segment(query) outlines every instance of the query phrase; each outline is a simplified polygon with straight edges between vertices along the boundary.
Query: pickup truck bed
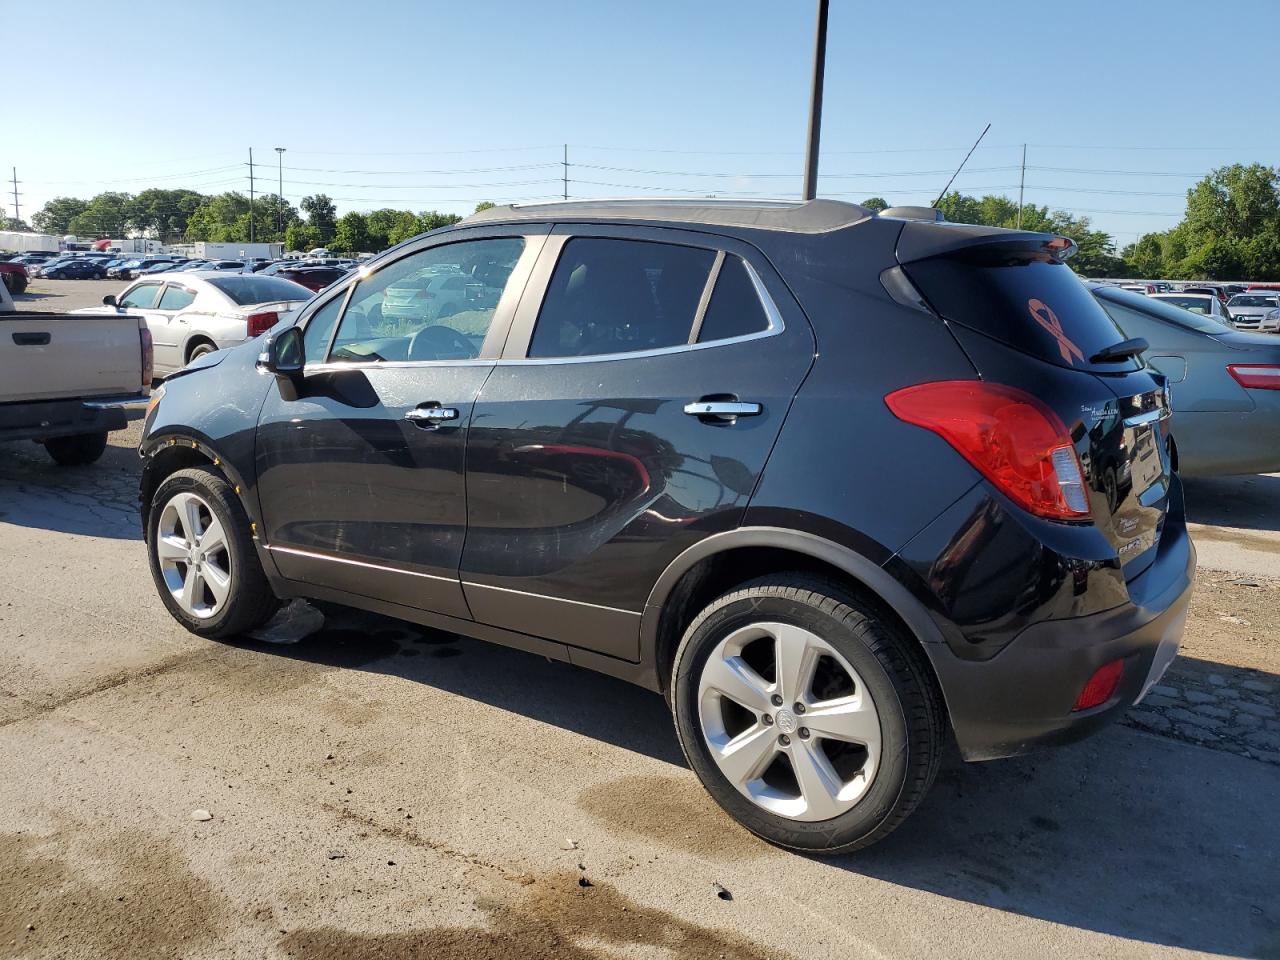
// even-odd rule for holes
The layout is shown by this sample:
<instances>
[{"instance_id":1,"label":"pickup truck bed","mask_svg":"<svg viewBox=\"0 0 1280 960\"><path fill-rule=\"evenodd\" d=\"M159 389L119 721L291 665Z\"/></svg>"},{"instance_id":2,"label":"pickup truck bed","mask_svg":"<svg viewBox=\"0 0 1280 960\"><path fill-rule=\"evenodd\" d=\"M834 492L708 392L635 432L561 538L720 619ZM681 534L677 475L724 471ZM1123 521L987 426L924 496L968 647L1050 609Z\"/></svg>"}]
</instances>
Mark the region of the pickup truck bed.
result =
<instances>
[{"instance_id":1,"label":"pickup truck bed","mask_svg":"<svg viewBox=\"0 0 1280 960\"><path fill-rule=\"evenodd\" d=\"M121 314L77 315L48 313L0 312L0 440L33 440L43 444L58 463L67 465L93 462L105 448L108 431L121 429L145 412L151 374L151 339L143 318Z\"/></svg>"}]
</instances>

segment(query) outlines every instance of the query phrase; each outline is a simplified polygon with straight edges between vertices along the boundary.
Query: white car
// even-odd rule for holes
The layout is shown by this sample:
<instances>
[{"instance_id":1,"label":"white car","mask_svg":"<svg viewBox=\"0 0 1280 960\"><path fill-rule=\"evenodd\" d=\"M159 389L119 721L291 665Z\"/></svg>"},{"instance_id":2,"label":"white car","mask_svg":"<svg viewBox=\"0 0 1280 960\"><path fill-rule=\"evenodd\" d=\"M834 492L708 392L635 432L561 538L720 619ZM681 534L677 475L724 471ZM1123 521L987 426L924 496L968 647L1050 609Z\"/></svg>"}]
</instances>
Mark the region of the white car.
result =
<instances>
[{"instance_id":1,"label":"white car","mask_svg":"<svg viewBox=\"0 0 1280 960\"><path fill-rule=\"evenodd\" d=\"M299 284L281 278L213 271L151 273L129 285L119 296L104 296L103 306L73 312L94 314L121 312L143 316L154 342L155 376L163 376L182 368L196 357L256 337L303 306L314 294Z\"/></svg>"},{"instance_id":2,"label":"white car","mask_svg":"<svg viewBox=\"0 0 1280 960\"><path fill-rule=\"evenodd\" d=\"M1157 293L1148 295L1153 298L1164 301L1191 312L1210 317L1230 326L1231 318L1226 308L1218 298L1211 294L1185 293Z\"/></svg>"}]
</instances>

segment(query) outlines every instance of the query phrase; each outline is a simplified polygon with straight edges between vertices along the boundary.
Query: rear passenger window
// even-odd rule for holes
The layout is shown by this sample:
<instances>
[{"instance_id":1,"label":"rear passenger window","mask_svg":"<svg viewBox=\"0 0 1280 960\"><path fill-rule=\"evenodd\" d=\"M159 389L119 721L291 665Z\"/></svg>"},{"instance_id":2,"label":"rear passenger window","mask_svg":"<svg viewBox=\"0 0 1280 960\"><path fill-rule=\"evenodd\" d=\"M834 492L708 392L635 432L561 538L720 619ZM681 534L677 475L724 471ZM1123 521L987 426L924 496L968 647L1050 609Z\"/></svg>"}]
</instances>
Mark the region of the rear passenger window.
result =
<instances>
[{"instance_id":1,"label":"rear passenger window","mask_svg":"<svg viewBox=\"0 0 1280 960\"><path fill-rule=\"evenodd\" d=\"M745 336L769 329L769 319L743 260L736 256L728 255L722 265L698 337L699 343Z\"/></svg>"},{"instance_id":2,"label":"rear passenger window","mask_svg":"<svg viewBox=\"0 0 1280 960\"><path fill-rule=\"evenodd\" d=\"M687 343L715 254L712 250L656 242L599 238L574 238L565 245L552 276L535 327L528 354L532 359L616 354L671 347Z\"/></svg>"},{"instance_id":3,"label":"rear passenger window","mask_svg":"<svg viewBox=\"0 0 1280 960\"><path fill-rule=\"evenodd\" d=\"M167 286L159 301L158 310L180 310L190 305L195 299L194 291L175 286Z\"/></svg>"}]
</instances>

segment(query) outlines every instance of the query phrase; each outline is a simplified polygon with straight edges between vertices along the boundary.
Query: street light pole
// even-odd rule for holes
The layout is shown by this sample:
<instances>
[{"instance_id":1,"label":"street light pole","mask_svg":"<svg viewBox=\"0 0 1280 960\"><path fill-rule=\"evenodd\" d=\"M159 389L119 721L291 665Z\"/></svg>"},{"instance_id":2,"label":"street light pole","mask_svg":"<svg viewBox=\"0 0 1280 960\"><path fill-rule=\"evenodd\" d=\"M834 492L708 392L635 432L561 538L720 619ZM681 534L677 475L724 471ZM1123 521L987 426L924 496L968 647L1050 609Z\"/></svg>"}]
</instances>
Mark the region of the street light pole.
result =
<instances>
[{"instance_id":1,"label":"street light pole","mask_svg":"<svg viewBox=\"0 0 1280 960\"><path fill-rule=\"evenodd\" d=\"M809 121L806 154L806 163L801 199L811 200L816 198L819 148L825 64L829 0L818 0L817 20Z\"/></svg>"},{"instance_id":2,"label":"street light pole","mask_svg":"<svg viewBox=\"0 0 1280 960\"><path fill-rule=\"evenodd\" d=\"M277 205L277 233L282 233L283 229L282 215L283 211L283 199L282 156L286 149L282 147L274 148L278 155L278 172L279 180L278 184Z\"/></svg>"}]
</instances>

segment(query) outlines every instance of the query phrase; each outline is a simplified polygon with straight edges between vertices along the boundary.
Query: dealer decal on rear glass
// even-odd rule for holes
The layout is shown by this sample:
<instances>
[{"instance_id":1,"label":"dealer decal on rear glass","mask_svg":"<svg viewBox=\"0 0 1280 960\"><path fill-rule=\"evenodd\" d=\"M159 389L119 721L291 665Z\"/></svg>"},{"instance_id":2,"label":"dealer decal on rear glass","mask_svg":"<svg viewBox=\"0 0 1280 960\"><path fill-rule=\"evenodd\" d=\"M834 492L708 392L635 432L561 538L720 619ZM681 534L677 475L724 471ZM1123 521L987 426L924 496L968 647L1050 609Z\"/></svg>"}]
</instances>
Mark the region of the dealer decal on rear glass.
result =
<instances>
[{"instance_id":1,"label":"dealer decal on rear glass","mask_svg":"<svg viewBox=\"0 0 1280 960\"><path fill-rule=\"evenodd\" d=\"M1038 299L1033 298L1028 300L1028 308L1033 318L1054 337L1058 344L1059 350L1064 360L1070 365L1074 365L1073 356L1083 362L1085 357L1079 347L1067 337L1058 318L1052 309Z\"/></svg>"}]
</instances>

